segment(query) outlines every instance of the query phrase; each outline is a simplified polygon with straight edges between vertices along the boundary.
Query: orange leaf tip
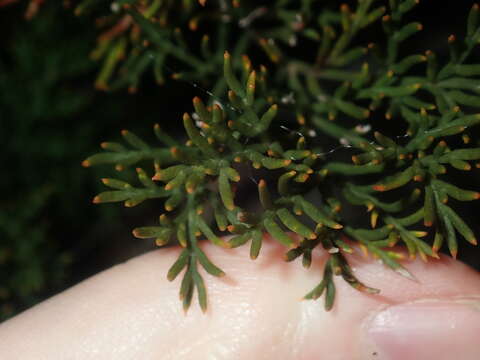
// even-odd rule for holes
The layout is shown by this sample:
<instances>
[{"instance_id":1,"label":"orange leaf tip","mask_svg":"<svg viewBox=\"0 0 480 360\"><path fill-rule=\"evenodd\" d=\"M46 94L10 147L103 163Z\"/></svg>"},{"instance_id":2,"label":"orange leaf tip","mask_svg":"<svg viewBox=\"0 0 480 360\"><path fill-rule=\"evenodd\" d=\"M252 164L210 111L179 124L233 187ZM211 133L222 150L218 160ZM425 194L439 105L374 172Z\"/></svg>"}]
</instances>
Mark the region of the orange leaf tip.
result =
<instances>
[{"instance_id":1,"label":"orange leaf tip","mask_svg":"<svg viewBox=\"0 0 480 360\"><path fill-rule=\"evenodd\" d=\"M360 244L359 246L364 257L367 258L369 257L369 253L368 249L364 244Z\"/></svg>"},{"instance_id":2,"label":"orange leaf tip","mask_svg":"<svg viewBox=\"0 0 480 360\"><path fill-rule=\"evenodd\" d=\"M128 200L124 202L124 206L127 207L133 207L137 204L136 203L130 200Z\"/></svg>"},{"instance_id":3,"label":"orange leaf tip","mask_svg":"<svg viewBox=\"0 0 480 360\"><path fill-rule=\"evenodd\" d=\"M227 249L229 249L233 248L232 244L228 242L219 242L217 245L220 247ZM220 277L225 275L225 273L218 275Z\"/></svg>"},{"instance_id":4,"label":"orange leaf tip","mask_svg":"<svg viewBox=\"0 0 480 360\"><path fill-rule=\"evenodd\" d=\"M163 239L158 239L158 237L155 241L156 246L162 246L166 245L168 241L167 241Z\"/></svg>"},{"instance_id":5,"label":"orange leaf tip","mask_svg":"<svg viewBox=\"0 0 480 360\"><path fill-rule=\"evenodd\" d=\"M82 161L81 165L84 167L90 167L91 165L91 163L87 160L83 160L85 161Z\"/></svg>"}]
</instances>

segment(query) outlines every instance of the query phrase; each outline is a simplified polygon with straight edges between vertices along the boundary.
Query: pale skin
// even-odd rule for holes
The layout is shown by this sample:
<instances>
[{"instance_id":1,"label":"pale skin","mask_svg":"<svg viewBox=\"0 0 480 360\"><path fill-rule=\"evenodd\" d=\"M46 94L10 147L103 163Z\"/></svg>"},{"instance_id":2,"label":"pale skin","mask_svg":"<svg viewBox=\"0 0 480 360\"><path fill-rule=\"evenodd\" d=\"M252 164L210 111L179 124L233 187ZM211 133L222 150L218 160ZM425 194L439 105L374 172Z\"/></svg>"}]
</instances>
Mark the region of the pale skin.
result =
<instances>
[{"instance_id":1,"label":"pale skin","mask_svg":"<svg viewBox=\"0 0 480 360\"><path fill-rule=\"evenodd\" d=\"M358 249L348 258L359 278L369 286L381 289L380 295L367 295L349 287L341 278L336 278L337 295L334 307L329 313L324 311L322 298L317 301L302 300L302 296L319 282L325 257L321 252L315 253L312 269L304 270L299 262L286 263L281 260L285 250L271 239L265 239L260 257L254 261L249 260L248 247L231 250L221 249L206 243L202 245L207 255L228 274L220 279L204 274L209 296L208 311L203 315L195 299L186 315L177 296L181 277L172 282L167 281L165 274L178 255L179 249L175 248L153 251L107 270L44 302L0 325L0 360L139 359L187 360L234 360L251 359L262 360L279 359L283 360L444 359L474 360L480 358L480 346L477 339L480 329L480 275L462 263L443 256L426 264L419 260L405 262L405 267L417 278L416 282L404 278L370 258L366 259Z\"/></svg>"}]
</instances>

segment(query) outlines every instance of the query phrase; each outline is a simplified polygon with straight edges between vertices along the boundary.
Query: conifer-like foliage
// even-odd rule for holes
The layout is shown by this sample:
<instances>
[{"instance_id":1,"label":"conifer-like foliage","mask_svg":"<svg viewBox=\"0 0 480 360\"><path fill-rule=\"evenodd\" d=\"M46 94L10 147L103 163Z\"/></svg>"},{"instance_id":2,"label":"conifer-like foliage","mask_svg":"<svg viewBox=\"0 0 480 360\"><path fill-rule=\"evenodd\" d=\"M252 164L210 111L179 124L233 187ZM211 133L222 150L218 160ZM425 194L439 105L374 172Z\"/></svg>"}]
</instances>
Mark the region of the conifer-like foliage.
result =
<instances>
[{"instance_id":1,"label":"conifer-like foliage","mask_svg":"<svg viewBox=\"0 0 480 360\"><path fill-rule=\"evenodd\" d=\"M106 28L93 55L104 63L95 85L104 90L127 86L135 91L142 76L154 76L160 84L171 73L170 62L182 69L171 77L211 90L206 98L195 97L182 118L187 141L163 132L161 123L154 126L157 144L149 144L127 130L122 130L123 142L102 142L103 151L84 160L84 165L112 164L119 170L136 167L139 183L131 184L118 179L102 179L111 190L96 195L94 203L123 202L128 207L155 200L164 207L157 226L138 227L132 231L136 238L154 239L159 247L177 242L183 249L166 276L171 281L181 274L180 298L187 310L196 291L201 309L207 309L207 291L199 268L216 277L225 275L201 249L199 242L203 238L226 249L249 245L252 260L259 256L265 232L285 247L287 262L302 256L305 268L311 266L313 249L320 248L328 254L323 275L306 298L315 300L325 293L325 308L331 309L335 295L334 278L339 276L359 291L378 293L355 277L345 255L353 251L347 237L404 277L414 277L399 263L403 256L392 248L397 244L406 244L410 257L435 258L444 245L455 258L460 239L476 245L475 234L448 200L471 201L480 199L479 191L459 188L448 175L450 168L467 172L480 165L479 129L480 119L479 62L471 54L480 39L479 6L466 11L466 31L460 36L451 35L445 43L450 55L441 57L426 48L422 53L404 54L402 47L424 28L420 22L411 22L418 0L360 0L338 6L337 2L307 0L263 2L235 0L204 1L118 0L111 4L111 14L101 19ZM242 205L240 183L257 179L258 207ZM347 218L341 208L355 206L355 211L369 219L370 226L359 225ZM383 41L374 44L364 40L370 31L383 31ZM83 1L76 12L96 11L97 1ZM337 150L347 152L351 160L334 160L329 156ZM298 47L311 47L311 57L298 56ZM247 54L265 60L255 64ZM229 232L234 237L221 237Z\"/></svg>"}]
</instances>

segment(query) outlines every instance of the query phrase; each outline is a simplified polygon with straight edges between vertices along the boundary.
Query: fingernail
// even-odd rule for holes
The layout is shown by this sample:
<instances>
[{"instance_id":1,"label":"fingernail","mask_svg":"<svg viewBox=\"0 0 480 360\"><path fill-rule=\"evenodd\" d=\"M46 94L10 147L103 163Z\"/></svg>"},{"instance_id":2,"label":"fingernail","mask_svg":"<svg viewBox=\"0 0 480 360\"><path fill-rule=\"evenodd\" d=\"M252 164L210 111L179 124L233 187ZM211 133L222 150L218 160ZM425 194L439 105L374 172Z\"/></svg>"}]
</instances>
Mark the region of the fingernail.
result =
<instances>
[{"instance_id":1,"label":"fingernail","mask_svg":"<svg viewBox=\"0 0 480 360\"><path fill-rule=\"evenodd\" d=\"M433 359L438 360L443 359L480 360L480 299L457 299L453 301L441 300L425 300L392 306L375 315L367 324L368 337L373 349L367 358L386 360L401 360L410 359L421 360Z\"/></svg>"}]
</instances>

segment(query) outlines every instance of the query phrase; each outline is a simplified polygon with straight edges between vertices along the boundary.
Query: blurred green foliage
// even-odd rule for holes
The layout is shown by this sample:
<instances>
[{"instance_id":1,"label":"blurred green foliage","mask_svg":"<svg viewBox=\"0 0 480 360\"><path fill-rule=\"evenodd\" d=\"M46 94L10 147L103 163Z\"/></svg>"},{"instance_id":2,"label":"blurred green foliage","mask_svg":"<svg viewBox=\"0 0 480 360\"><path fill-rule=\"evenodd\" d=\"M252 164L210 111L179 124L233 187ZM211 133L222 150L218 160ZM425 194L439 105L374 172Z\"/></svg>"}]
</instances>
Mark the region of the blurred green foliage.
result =
<instances>
[{"instance_id":1,"label":"blurred green foliage","mask_svg":"<svg viewBox=\"0 0 480 360\"><path fill-rule=\"evenodd\" d=\"M91 176L81 169L80 160L93 146L102 132L111 125L123 108L112 99L103 100L101 108L93 94L91 73L95 64L87 59L96 34L87 19L76 19L58 4L50 1L42 10L42 14L27 22L21 17L24 10L21 5L3 9L0 15L0 27L5 41L0 52L0 130L1 158L4 169L0 178L0 187L3 191L0 200L0 320L36 302L44 296L59 288L69 274L69 267L72 262L71 250L89 230L85 224L91 218L104 219L113 216L112 209L97 209L90 206L89 198L92 190L92 182L86 180Z\"/></svg>"}]
</instances>

